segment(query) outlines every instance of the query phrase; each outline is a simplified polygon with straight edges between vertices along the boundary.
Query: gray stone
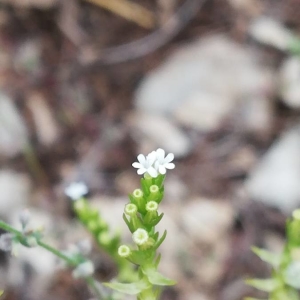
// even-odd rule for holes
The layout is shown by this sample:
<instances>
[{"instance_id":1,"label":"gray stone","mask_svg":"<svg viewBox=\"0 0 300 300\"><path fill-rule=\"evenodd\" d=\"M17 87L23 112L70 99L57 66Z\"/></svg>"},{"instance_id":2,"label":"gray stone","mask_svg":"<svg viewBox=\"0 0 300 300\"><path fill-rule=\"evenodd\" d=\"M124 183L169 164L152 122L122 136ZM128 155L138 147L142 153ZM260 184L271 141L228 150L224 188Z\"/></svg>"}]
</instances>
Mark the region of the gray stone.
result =
<instances>
[{"instance_id":1,"label":"gray stone","mask_svg":"<svg viewBox=\"0 0 300 300\"><path fill-rule=\"evenodd\" d=\"M22 152L28 142L28 134L26 126L24 121L13 102L8 96L0 92L0 155L4 155L9 157L13 157L18 154Z\"/></svg>"},{"instance_id":2,"label":"gray stone","mask_svg":"<svg viewBox=\"0 0 300 300\"><path fill-rule=\"evenodd\" d=\"M135 105L138 111L167 116L174 119L182 125L187 126L206 132L217 128L225 117L231 114L238 103L250 95L259 95L272 88L272 79L257 61L257 55L251 52L224 36L211 36L183 47L176 52L161 66L148 75L137 90L135 97Z\"/></svg>"},{"instance_id":3,"label":"gray stone","mask_svg":"<svg viewBox=\"0 0 300 300\"><path fill-rule=\"evenodd\" d=\"M294 209L298 207L300 202L300 154L300 127L298 126L286 132L285 132L270 148L250 174L248 179L245 184L246 189L250 197L254 199L262 202L267 205L281 209L284 213L289 213Z\"/></svg>"},{"instance_id":4,"label":"gray stone","mask_svg":"<svg viewBox=\"0 0 300 300\"><path fill-rule=\"evenodd\" d=\"M150 153L154 149L159 147L163 148L166 152L170 152L174 153L175 157L182 157L186 155L191 151L192 147L192 143L184 132L170 119L162 115L138 112L133 114L128 118L128 122L132 132L134 139L135 137L139 144L139 153Z\"/></svg>"}]
</instances>

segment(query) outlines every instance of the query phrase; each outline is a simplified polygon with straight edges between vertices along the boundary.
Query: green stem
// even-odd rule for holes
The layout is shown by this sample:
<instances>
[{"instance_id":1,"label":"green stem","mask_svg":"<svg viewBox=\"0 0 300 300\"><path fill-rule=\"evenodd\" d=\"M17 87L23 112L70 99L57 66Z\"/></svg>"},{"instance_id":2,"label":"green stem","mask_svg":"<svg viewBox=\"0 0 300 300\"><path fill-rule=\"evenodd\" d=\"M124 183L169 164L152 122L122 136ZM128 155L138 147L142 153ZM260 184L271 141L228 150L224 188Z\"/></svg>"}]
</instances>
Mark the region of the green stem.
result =
<instances>
[{"instance_id":1,"label":"green stem","mask_svg":"<svg viewBox=\"0 0 300 300\"><path fill-rule=\"evenodd\" d=\"M41 241L37 241L38 245L66 262L70 265L76 268L79 264L78 262L70 258L62 252L45 243ZM89 286L93 291L97 298L100 300L105 298L101 290L97 287L95 279L90 276L85 278L86 281ZM8 224L0 220L0 228L4 229L4 230L16 235L17 238L22 238L24 234L20 231L14 228Z\"/></svg>"},{"instance_id":2,"label":"green stem","mask_svg":"<svg viewBox=\"0 0 300 300\"><path fill-rule=\"evenodd\" d=\"M12 227L8 224L0 220L0 228L4 229L5 231L9 231L11 233L15 234L19 236L22 236L22 233L14 228Z\"/></svg>"}]
</instances>

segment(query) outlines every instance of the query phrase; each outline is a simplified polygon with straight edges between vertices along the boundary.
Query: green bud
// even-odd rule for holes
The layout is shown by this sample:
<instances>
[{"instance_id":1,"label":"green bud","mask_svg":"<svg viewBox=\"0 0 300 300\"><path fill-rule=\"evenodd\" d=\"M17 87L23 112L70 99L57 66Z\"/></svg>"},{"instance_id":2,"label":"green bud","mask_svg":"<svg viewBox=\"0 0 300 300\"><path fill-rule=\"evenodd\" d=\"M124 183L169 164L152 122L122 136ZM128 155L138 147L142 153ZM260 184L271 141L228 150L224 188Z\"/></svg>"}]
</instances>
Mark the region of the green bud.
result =
<instances>
[{"instance_id":1,"label":"green bud","mask_svg":"<svg viewBox=\"0 0 300 300\"><path fill-rule=\"evenodd\" d=\"M148 225L152 223L152 221L156 219L158 215L157 211L158 207L158 206L157 202L153 201L151 201L147 203L146 208L147 212L144 218L144 223Z\"/></svg>"},{"instance_id":2,"label":"green bud","mask_svg":"<svg viewBox=\"0 0 300 300\"><path fill-rule=\"evenodd\" d=\"M137 211L137 206L134 204L130 203L125 206L125 210L124 211L127 215L132 216L136 215Z\"/></svg>"},{"instance_id":3,"label":"green bud","mask_svg":"<svg viewBox=\"0 0 300 300\"><path fill-rule=\"evenodd\" d=\"M102 245L107 245L111 242L111 238L108 232L101 232L100 234L99 232L98 239L99 243Z\"/></svg>"},{"instance_id":4,"label":"green bud","mask_svg":"<svg viewBox=\"0 0 300 300\"><path fill-rule=\"evenodd\" d=\"M293 211L292 215L294 219L299 220L300 220L300 209L297 209Z\"/></svg>"},{"instance_id":5,"label":"green bud","mask_svg":"<svg viewBox=\"0 0 300 300\"><path fill-rule=\"evenodd\" d=\"M149 201L146 205L146 210L149 212L156 212L158 208L158 206L157 202L153 201Z\"/></svg>"},{"instance_id":6,"label":"green bud","mask_svg":"<svg viewBox=\"0 0 300 300\"><path fill-rule=\"evenodd\" d=\"M121 245L118 249L118 255L121 257L126 258L130 256L131 252L130 248L129 247L125 245Z\"/></svg>"},{"instance_id":7,"label":"green bud","mask_svg":"<svg viewBox=\"0 0 300 300\"><path fill-rule=\"evenodd\" d=\"M155 201L159 199L160 198L160 194L159 187L156 185L151 185L149 189L150 194L149 195L147 199L148 201L151 200L155 200Z\"/></svg>"},{"instance_id":8,"label":"green bud","mask_svg":"<svg viewBox=\"0 0 300 300\"><path fill-rule=\"evenodd\" d=\"M133 191L133 195L136 201L140 201L143 197L143 193L141 189L136 189Z\"/></svg>"},{"instance_id":9,"label":"green bud","mask_svg":"<svg viewBox=\"0 0 300 300\"><path fill-rule=\"evenodd\" d=\"M87 227L90 232L95 232L98 228L98 222L94 220L92 220L87 223Z\"/></svg>"}]
</instances>

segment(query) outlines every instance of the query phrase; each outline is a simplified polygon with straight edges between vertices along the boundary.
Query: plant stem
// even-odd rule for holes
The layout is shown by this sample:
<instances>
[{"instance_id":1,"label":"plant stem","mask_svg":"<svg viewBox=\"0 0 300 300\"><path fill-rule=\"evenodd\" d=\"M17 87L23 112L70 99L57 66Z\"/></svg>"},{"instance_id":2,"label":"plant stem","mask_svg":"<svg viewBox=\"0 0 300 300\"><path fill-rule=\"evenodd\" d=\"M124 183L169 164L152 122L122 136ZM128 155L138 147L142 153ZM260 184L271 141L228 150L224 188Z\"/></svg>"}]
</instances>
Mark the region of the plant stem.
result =
<instances>
[{"instance_id":1,"label":"plant stem","mask_svg":"<svg viewBox=\"0 0 300 300\"><path fill-rule=\"evenodd\" d=\"M37 242L38 245L66 262L71 266L76 268L79 264L78 262L70 258L62 252L43 242L39 240ZM95 279L91 276L85 278L86 281L89 286L99 300L104 299L106 299L105 298L102 292L97 286ZM16 237L20 238L24 235L23 234L22 232L14 228L8 224L0 220L0 228L4 229L4 230L16 235Z\"/></svg>"}]
</instances>

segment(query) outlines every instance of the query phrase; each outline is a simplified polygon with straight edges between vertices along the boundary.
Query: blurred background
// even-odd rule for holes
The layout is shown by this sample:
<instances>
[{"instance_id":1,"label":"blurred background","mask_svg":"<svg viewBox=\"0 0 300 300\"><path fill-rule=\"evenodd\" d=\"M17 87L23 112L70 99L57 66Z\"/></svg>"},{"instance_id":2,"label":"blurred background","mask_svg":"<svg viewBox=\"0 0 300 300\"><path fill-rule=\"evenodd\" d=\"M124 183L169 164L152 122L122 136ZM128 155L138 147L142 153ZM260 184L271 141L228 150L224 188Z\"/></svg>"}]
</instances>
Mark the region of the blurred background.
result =
<instances>
[{"instance_id":1,"label":"blurred background","mask_svg":"<svg viewBox=\"0 0 300 300\"><path fill-rule=\"evenodd\" d=\"M65 186L74 181L84 181L90 189L89 198L115 230L123 230L125 240L129 233L122 219L122 212L129 193L139 186L139 177L131 166L139 153L145 154L160 147L175 154L176 169L167 174L165 199L160 209L165 213L161 228L168 228L168 236L162 248L161 272L177 280L178 284L164 291L162 300L241 300L244 296L265 297L261 293L245 285L243 279L250 277L266 277L271 271L249 250L252 244L277 252L283 250L285 218L300 204L300 42L300 4L299 0L69 0L0 0L0 218L14 225L19 213L24 207L29 207L36 222L45 226L46 241L62 249L81 239L89 237L74 217L70 202L64 194ZM0 251L0 288L5 290L5 300L65 299L80 300L92 298L83 281L73 279L69 270L58 268L56 258L41 249L20 249L18 259ZM95 246L91 255L99 280L110 280L116 274L115 265Z\"/></svg>"}]
</instances>

